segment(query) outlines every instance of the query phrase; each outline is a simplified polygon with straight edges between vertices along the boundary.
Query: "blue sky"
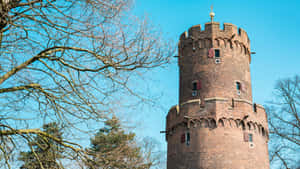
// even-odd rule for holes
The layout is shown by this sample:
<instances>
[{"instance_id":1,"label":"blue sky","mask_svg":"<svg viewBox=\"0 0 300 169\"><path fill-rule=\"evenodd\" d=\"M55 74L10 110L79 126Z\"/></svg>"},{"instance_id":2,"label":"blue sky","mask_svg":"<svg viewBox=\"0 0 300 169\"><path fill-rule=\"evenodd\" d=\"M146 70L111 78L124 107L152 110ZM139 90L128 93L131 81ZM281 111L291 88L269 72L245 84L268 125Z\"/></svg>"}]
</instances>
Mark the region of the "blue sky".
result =
<instances>
[{"instance_id":1,"label":"blue sky","mask_svg":"<svg viewBox=\"0 0 300 169\"><path fill-rule=\"evenodd\" d=\"M251 73L253 96L253 101L261 104L265 104L272 99L275 83L277 79L293 76L300 73L300 54L298 53L300 32L298 29L300 25L300 14L298 10L300 9L300 1L292 0L288 1L270 0L245 0L241 1L231 0L154 0L136 0L134 8L135 13L140 16L147 16L152 23L160 28L164 37L172 40L177 43L180 34L192 26L198 24L204 25L209 19L210 5L214 4L214 12L216 13L215 20L221 24L225 22L234 24L242 28L247 32L251 42L251 50L257 53L252 56L251 69ZM175 58L172 63L167 68L161 69L151 74L151 79L153 79L153 87L149 91L155 94L161 94L159 108L149 109L140 116L139 120L144 122L137 131L140 136L152 136L161 142L163 146L162 149L166 149L166 144L163 135L159 134L159 130L164 130L165 126L165 117L169 108L178 103L178 69Z\"/></svg>"}]
</instances>

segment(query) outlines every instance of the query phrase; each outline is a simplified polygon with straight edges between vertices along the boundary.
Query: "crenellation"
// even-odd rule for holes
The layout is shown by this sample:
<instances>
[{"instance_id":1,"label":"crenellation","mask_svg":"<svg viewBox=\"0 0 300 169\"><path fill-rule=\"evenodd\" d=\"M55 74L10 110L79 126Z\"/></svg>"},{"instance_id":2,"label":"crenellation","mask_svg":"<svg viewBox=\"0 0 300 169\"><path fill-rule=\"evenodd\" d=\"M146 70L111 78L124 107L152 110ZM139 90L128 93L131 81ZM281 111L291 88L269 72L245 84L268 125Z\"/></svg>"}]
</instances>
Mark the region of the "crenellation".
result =
<instances>
[{"instance_id":1,"label":"crenellation","mask_svg":"<svg viewBox=\"0 0 300 169\"><path fill-rule=\"evenodd\" d=\"M205 168L210 169L233 168L238 168L251 169L255 168L264 169L269 169L269 161L267 148L268 136L268 128L267 115L263 106L252 102L252 91L250 71L251 54L250 47L250 40L245 30L229 23L224 23L221 30L219 22L208 22L204 27L200 25L195 25L180 35L180 40L178 46L178 57L180 81L179 101L178 105L172 107L167 114L166 137L168 144L168 152L167 169L174 169L189 168L198 169Z\"/></svg>"},{"instance_id":2,"label":"crenellation","mask_svg":"<svg viewBox=\"0 0 300 169\"><path fill-rule=\"evenodd\" d=\"M186 31L184 32L180 35L180 42L182 42L186 39L188 38L188 32Z\"/></svg>"},{"instance_id":3,"label":"crenellation","mask_svg":"<svg viewBox=\"0 0 300 169\"><path fill-rule=\"evenodd\" d=\"M187 46L186 42L187 43L191 43L192 40L195 43L203 44L200 42L205 42L205 46L199 45L199 47L207 48L208 46L219 47L223 44L225 46L229 46L233 48L231 49L246 50L245 54L250 56L250 42L247 33L241 28L238 29L235 25L227 23L223 24L224 29L220 29L220 27L219 23L215 22L211 23L206 23L205 25L205 29L201 31L201 25L197 25L193 26L183 33L181 34L179 43L182 44L181 47ZM209 39L209 44L207 44L207 43ZM235 45L231 45L235 43L237 43ZM237 45L238 42L241 45ZM220 41L223 40L222 44ZM229 45L225 45L228 44L229 42ZM243 49L240 48L245 48Z\"/></svg>"},{"instance_id":4,"label":"crenellation","mask_svg":"<svg viewBox=\"0 0 300 169\"><path fill-rule=\"evenodd\" d=\"M233 24L229 23L224 23L223 26L223 31L231 36L232 36L232 35L237 33L237 26Z\"/></svg>"},{"instance_id":5,"label":"crenellation","mask_svg":"<svg viewBox=\"0 0 300 169\"><path fill-rule=\"evenodd\" d=\"M195 38L199 36L201 32L201 25L199 24L200 25L191 26L193 27L189 28L188 32L188 36L191 37Z\"/></svg>"}]
</instances>

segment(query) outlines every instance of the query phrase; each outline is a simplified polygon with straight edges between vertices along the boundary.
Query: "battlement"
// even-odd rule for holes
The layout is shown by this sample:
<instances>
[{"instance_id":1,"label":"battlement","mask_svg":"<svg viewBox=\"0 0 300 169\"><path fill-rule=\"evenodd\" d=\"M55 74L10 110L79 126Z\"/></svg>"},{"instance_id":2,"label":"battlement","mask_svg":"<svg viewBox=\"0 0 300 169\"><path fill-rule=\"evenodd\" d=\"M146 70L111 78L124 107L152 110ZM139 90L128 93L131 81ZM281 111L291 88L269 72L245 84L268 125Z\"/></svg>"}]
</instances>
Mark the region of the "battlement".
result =
<instances>
[{"instance_id":1,"label":"battlement","mask_svg":"<svg viewBox=\"0 0 300 169\"><path fill-rule=\"evenodd\" d=\"M204 29L202 30L201 24L193 26L187 31L181 34L180 39L179 45L183 47L186 42L188 43L192 43L190 41L206 40L210 40L211 42L210 46L213 47L218 47L217 45L219 44L215 43L213 43L217 40L223 40L227 42L228 40L231 44L238 43L239 43L245 46L245 47L249 52L250 55L250 41L248 36L246 32L241 28L237 28L237 26L233 24L229 23L224 23L223 25L223 29L220 28L220 24L217 22L208 22L210 23L206 23ZM232 44L231 47L233 47Z\"/></svg>"},{"instance_id":2,"label":"battlement","mask_svg":"<svg viewBox=\"0 0 300 169\"><path fill-rule=\"evenodd\" d=\"M269 131L266 111L263 106L252 102L252 90L250 70L251 54L250 41L246 31L230 23L224 23L222 28L219 22L214 22L214 18L215 14L212 9L210 13L211 22L200 25L194 25L180 35L180 39L178 45L178 55L177 55L179 70L179 84L180 88L179 93L179 104L172 107L169 111L166 118L166 128L164 132L168 143L167 166L168 169L190 168L213 168L217 169L226 168L240 168L251 169L256 168L265 169L269 169L268 146L268 135Z\"/></svg>"}]
</instances>

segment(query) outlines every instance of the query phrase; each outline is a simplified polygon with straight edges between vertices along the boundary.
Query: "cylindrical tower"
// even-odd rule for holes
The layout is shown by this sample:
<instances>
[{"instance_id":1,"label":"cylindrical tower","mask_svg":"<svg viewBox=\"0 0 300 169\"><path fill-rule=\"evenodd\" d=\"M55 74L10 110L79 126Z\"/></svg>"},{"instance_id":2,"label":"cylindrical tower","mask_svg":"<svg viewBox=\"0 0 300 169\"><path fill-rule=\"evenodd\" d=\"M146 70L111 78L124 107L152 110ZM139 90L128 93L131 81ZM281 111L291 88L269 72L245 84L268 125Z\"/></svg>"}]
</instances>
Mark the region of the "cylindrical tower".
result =
<instances>
[{"instance_id":1,"label":"cylindrical tower","mask_svg":"<svg viewBox=\"0 0 300 169\"><path fill-rule=\"evenodd\" d=\"M262 169L269 169L268 146L268 127L266 114L264 108L260 105L252 103L252 94L250 72L251 53L250 50L250 41L245 31L232 24L225 23L222 30L218 22L210 22L205 24L205 28L202 30L200 25L193 26L186 32L181 35L178 47L178 63L180 70L180 89L179 104L171 108L167 116L166 137L168 144L168 148L167 169L174 169L253 169L257 168Z\"/></svg>"}]
</instances>

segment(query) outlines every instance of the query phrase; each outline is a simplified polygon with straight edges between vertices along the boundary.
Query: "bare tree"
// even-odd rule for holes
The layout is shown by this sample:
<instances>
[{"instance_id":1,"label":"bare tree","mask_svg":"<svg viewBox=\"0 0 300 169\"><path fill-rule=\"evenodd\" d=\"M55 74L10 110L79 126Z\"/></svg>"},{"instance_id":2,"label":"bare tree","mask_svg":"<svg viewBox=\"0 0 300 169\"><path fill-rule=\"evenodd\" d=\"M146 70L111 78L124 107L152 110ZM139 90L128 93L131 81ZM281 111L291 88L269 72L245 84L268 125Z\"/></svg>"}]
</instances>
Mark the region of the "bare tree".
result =
<instances>
[{"instance_id":1,"label":"bare tree","mask_svg":"<svg viewBox=\"0 0 300 169\"><path fill-rule=\"evenodd\" d=\"M290 169L299 167L299 163L298 163L300 155L300 110L300 76L295 76L294 78L290 78L279 80L276 85L276 100L267 108L270 130L270 156L271 162L277 165L280 164L281 168Z\"/></svg>"},{"instance_id":2,"label":"bare tree","mask_svg":"<svg viewBox=\"0 0 300 169\"><path fill-rule=\"evenodd\" d=\"M2 161L7 168L12 168L10 163L18 149L33 149L29 143L37 136L48 137L65 147L65 153L69 155L69 160L83 159L87 158L84 148L71 136L67 139L56 138L42 131L39 127L46 123L54 121L62 125L72 133L88 132L88 124L94 124L98 121L102 122L114 110L114 106L120 104L119 98L130 95L142 99L144 98L136 94L133 82L147 70L165 64L172 53L169 45L163 42L158 31L145 21L139 19L130 13L131 2L126 0L0 0L0 80L0 149Z\"/></svg>"}]
</instances>

